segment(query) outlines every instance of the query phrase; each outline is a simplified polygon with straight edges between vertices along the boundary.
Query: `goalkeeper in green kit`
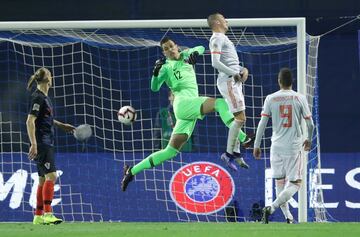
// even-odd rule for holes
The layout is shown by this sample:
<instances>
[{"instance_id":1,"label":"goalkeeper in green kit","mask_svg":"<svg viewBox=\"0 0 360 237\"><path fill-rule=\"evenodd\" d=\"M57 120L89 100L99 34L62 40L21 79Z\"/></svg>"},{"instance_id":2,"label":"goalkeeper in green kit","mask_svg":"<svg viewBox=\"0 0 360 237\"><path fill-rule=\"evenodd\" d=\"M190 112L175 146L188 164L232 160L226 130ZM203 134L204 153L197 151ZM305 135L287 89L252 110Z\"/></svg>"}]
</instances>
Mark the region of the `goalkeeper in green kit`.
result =
<instances>
[{"instance_id":1,"label":"goalkeeper in green kit","mask_svg":"<svg viewBox=\"0 0 360 237\"><path fill-rule=\"evenodd\" d=\"M176 121L169 143L166 148L151 154L133 167L126 165L124 167L124 176L122 182L122 191L125 191L129 183L133 180L134 176L145 169L149 169L159 165L165 161L173 158L177 155L192 133L196 123L197 119L203 119L205 115L214 111L218 112L222 120L226 126L230 126L234 119L233 115L229 110L228 106L224 99L218 99L207 97L200 97L198 93L198 87L196 79L196 75L193 67L196 63L197 56L204 54L205 49L203 46L199 46L185 50L180 52L178 47L172 39L166 37L161 40L160 45L166 58L160 59L156 61L151 82L151 90L155 92L159 91L161 86L165 82L175 96L173 105ZM236 160L229 160L225 161L232 170L237 170L235 162L244 168L248 168L248 166L241 157ZM239 136L239 140L244 144L248 139L245 133L240 131Z\"/></svg>"}]
</instances>

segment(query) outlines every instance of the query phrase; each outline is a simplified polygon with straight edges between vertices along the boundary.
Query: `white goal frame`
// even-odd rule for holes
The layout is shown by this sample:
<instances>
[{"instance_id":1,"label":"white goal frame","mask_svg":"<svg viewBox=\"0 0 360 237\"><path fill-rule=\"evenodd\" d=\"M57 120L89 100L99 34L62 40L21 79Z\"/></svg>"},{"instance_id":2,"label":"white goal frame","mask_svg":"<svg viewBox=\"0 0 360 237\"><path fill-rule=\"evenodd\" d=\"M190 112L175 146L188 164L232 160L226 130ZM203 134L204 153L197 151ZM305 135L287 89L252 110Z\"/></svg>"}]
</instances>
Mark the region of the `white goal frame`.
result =
<instances>
[{"instance_id":1,"label":"white goal frame","mask_svg":"<svg viewBox=\"0 0 360 237\"><path fill-rule=\"evenodd\" d=\"M181 20L114 20L92 21L28 21L6 22L0 22L0 30L29 30L52 29L103 29L110 28L114 29L119 28L164 28L195 27L207 27L207 23L206 19L185 19ZM297 79L298 91L302 94L306 95L306 43L305 18L251 18L247 19L233 18L227 20L231 26L245 27L243 26L255 27L288 26L297 28ZM299 192L299 199L298 222L307 222L307 168L303 168L303 176L302 185ZM304 159L304 164L307 164L307 154Z\"/></svg>"}]
</instances>

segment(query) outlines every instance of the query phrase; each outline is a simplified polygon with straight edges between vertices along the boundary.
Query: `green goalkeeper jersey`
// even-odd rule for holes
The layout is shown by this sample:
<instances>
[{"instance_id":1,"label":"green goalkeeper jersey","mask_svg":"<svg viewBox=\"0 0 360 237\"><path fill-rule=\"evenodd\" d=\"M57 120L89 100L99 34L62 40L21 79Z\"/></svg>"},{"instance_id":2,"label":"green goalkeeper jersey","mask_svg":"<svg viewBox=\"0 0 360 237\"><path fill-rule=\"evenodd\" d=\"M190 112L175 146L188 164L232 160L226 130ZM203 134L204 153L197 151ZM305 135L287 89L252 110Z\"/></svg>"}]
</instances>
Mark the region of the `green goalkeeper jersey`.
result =
<instances>
[{"instance_id":1,"label":"green goalkeeper jersey","mask_svg":"<svg viewBox=\"0 0 360 237\"><path fill-rule=\"evenodd\" d=\"M196 51L201 55L204 53L205 49L203 46L197 46L180 52L180 57L178 60L174 60L166 59L165 63L160 70L157 77L153 76L151 82L151 91L159 91L159 90L164 81L173 93L175 97L198 97L198 87L196 79L196 75L192 65L186 62L190 54Z\"/></svg>"}]
</instances>

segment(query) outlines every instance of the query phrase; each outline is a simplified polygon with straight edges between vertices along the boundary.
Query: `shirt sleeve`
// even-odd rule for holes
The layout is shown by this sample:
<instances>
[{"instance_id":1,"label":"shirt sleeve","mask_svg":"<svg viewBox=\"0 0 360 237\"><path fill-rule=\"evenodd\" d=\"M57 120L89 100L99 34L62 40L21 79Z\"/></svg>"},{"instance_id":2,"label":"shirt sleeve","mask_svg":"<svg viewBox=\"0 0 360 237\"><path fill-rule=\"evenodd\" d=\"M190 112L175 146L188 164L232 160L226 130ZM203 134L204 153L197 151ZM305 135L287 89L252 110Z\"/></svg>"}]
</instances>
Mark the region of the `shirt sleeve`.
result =
<instances>
[{"instance_id":1,"label":"shirt sleeve","mask_svg":"<svg viewBox=\"0 0 360 237\"><path fill-rule=\"evenodd\" d=\"M265 129L269 119L271 116L270 100L269 96L267 96L264 102L263 108L261 114L261 119L258 125L256 132L256 136L254 144L254 148L259 148L260 146L262 137L265 131Z\"/></svg>"},{"instance_id":2,"label":"shirt sleeve","mask_svg":"<svg viewBox=\"0 0 360 237\"><path fill-rule=\"evenodd\" d=\"M157 76L158 77L152 76L151 82L151 86L150 86L152 91L155 92L159 91L162 85L165 81L167 77L167 68L166 64L164 65L163 65L159 72L159 75Z\"/></svg>"},{"instance_id":3,"label":"shirt sleeve","mask_svg":"<svg viewBox=\"0 0 360 237\"><path fill-rule=\"evenodd\" d=\"M304 119L310 119L312 116L306 97L302 95L300 98L301 105L302 109L302 115Z\"/></svg>"},{"instance_id":4,"label":"shirt sleeve","mask_svg":"<svg viewBox=\"0 0 360 237\"><path fill-rule=\"evenodd\" d=\"M256 133L255 141L254 144L254 148L259 148L261 143L261 140L265 131L266 126L268 122L269 117L265 116L262 116L257 128Z\"/></svg>"},{"instance_id":5,"label":"shirt sleeve","mask_svg":"<svg viewBox=\"0 0 360 237\"><path fill-rule=\"evenodd\" d=\"M205 51L205 48L202 46L195 46L197 47L187 49L183 51L183 54L185 58L189 57L190 54L196 51L200 54L198 55L203 55Z\"/></svg>"},{"instance_id":6,"label":"shirt sleeve","mask_svg":"<svg viewBox=\"0 0 360 237\"><path fill-rule=\"evenodd\" d=\"M302 110L302 115L306 122L307 130L307 140L312 141L312 137L314 129L314 125L311 112L307 101L306 96L302 95L301 95L300 99Z\"/></svg>"},{"instance_id":7,"label":"shirt sleeve","mask_svg":"<svg viewBox=\"0 0 360 237\"><path fill-rule=\"evenodd\" d=\"M308 141L312 141L312 138L314 130L314 124L312 119L310 116L310 119L306 119L306 121L305 119L307 128L308 134L307 132L308 138L307 136Z\"/></svg>"},{"instance_id":8,"label":"shirt sleeve","mask_svg":"<svg viewBox=\"0 0 360 237\"><path fill-rule=\"evenodd\" d=\"M221 62L220 60L222 52L222 49L224 41L221 37L215 37L210 40L209 49L210 47L212 66L215 68L220 72L222 72L226 74L226 75L233 76L240 72L238 72L232 69Z\"/></svg>"},{"instance_id":9,"label":"shirt sleeve","mask_svg":"<svg viewBox=\"0 0 360 237\"><path fill-rule=\"evenodd\" d=\"M263 116L267 117L271 117L272 116L271 111L270 104L269 100L270 101L269 97L266 97L265 101L264 102L263 108L261 114L262 118Z\"/></svg>"},{"instance_id":10,"label":"shirt sleeve","mask_svg":"<svg viewBox=\"0 0 360 237\"><path fill-rule=\"evenodd\" d=\"M41 107L44 101L44 98L40 96L35 96L37 97L33 97L31 101L29 112L29 114L33 115L37 117L38 117L40 110Z\"/></svg>"}]
</instances>

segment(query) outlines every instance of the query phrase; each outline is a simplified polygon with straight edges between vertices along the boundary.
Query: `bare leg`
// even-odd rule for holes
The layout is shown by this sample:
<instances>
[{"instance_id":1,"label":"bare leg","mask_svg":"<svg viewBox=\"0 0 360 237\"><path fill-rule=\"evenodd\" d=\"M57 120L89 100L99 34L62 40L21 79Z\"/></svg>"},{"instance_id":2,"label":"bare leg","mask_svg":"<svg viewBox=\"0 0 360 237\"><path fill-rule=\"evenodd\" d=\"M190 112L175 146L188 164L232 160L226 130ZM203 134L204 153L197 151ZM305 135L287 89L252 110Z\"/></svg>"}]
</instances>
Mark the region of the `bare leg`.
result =
<instances>
[{"instance_id":1,"label":"bare leg","mask_svg":"<svg viewBox=\"0 0 360 237\"><path fill-rule=\"evenodd\" d=\"M187 134L172 134L170 140L169 145L165 148L151 154L139 163L132 167L131 171L132 175L136 175L137 174L145 169L149 169L156 166L161 164L165 161L174 158L177 154L181 148L186 142L188 137Z\"/></svg>"},{"instance_id":2,"label":"bare leg","mask_svg":"<svg viewBox=\"0 0 360 237\"><path fill-rule=\"evenodd\" d=\"M169 144L174 148L178 150L181 150L182 147L186 142L188 138L188 135L186 134L172 134L170 139Z\"/></svg>"},{"instance_id":3,"label":"bare leg","mask_svg":"<svg viewBox=\"0 0 360 237\"><path fill-rule=\"evenodd\" d=\"M201 114L204 115L215 111L215 103L216 99L214 98L208 98L201 106Z\"/></svg>"}]
</instances>

